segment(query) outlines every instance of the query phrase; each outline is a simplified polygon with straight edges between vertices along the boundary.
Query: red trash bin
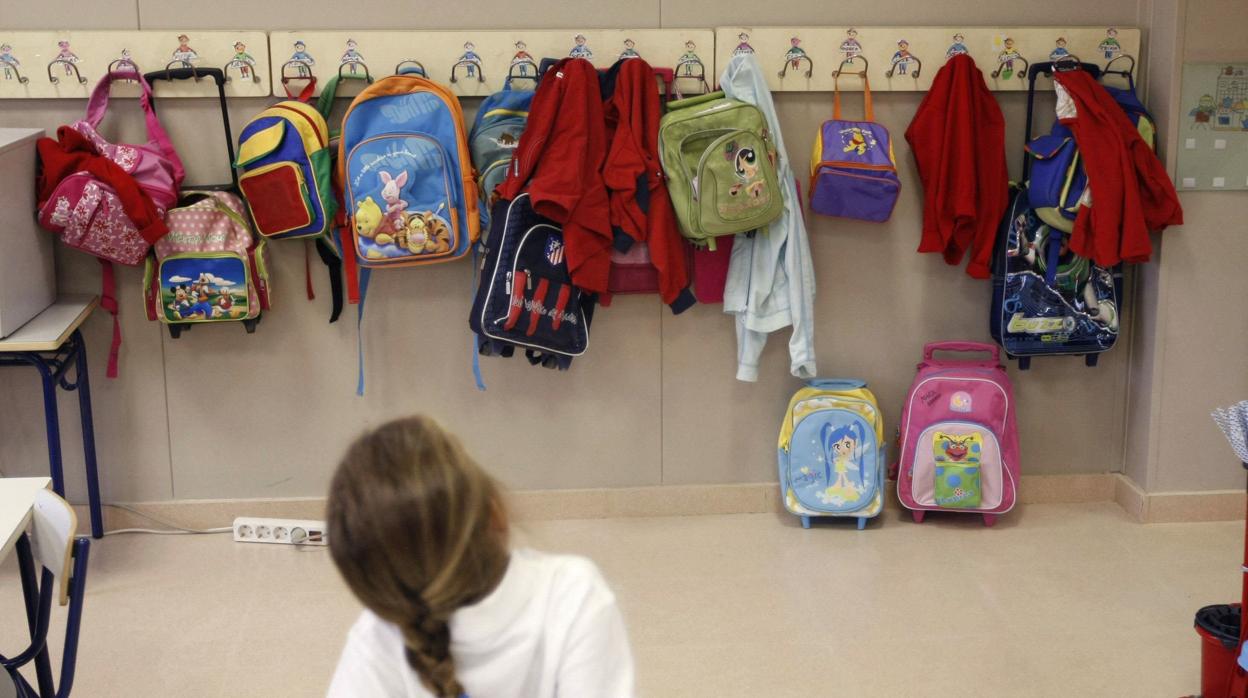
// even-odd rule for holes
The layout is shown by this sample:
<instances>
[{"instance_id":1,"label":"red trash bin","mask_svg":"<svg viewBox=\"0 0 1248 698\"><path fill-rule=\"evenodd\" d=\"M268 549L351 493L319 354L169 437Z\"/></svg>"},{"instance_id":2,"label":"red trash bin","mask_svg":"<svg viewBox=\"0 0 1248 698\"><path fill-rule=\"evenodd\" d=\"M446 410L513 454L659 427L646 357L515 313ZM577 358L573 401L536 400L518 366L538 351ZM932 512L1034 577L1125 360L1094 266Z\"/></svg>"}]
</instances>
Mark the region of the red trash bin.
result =
<instances>
[{"instance_id":1,"label":"red trash bin","mask_svg":"<svg viewBox=\"0 0 1248 698\"><path fill-rule=\"evenodd\" d=\"M1201 688L1202 698L1226 698L1230 695L1232 680L1236 672L1241 621L1241 608L1239 604L1222 604L1203 607L1195 615L1195 627L1202 640L1201 651Z\"/></svg>"}]
</instances>

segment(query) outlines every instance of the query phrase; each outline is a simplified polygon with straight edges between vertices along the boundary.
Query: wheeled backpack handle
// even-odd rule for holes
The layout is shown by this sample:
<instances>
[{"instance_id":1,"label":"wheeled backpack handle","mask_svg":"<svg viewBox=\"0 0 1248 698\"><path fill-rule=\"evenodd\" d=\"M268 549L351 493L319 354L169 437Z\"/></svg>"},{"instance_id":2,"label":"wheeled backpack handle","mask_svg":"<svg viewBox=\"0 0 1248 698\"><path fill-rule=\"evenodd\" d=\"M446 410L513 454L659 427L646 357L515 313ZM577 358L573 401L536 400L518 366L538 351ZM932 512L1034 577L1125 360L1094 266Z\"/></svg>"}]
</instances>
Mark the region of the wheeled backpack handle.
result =
<instances>
[{"instance_id":1,"label":"wheeled backpack handle","mask_svg":"<svg viewBox=\"0 0 1248 698\"><path fill-rule=\"evenodd\" d=\"M238 175L233 163L236 161L233 137L230 124L227 97L225 92L226 78L224 72L218 68L196 68L192 67L168 68L149 72L143 76L148 83L181 81L193 79L197 82L203 78L209 78L215 83L225 138L231 182L227 184L186 187L188 189L222 190L238 192ZM151 104L155 112L155 99Z\"/></svg>"},{"instance_id":2,"label":"wheeled backpack handle","mask_svg":"<svg viewBox=\"0 0 1248 698\"><path fill-rule=\"evenodd\" d=\"M866 386L866 382L858 379L843 379L815 378L806 382L810 387L823 390L839 390L843 391L859 389Z\"/></svg>"},{"instance_id":3,"label":"wheeled backpack handle","mask_svg":"<svg viewBox=\"0 0 1248 698\"><path fill-rule=\"evenodd\" d=\"M987 366L1000 365L999 347L994 344L980 342L962 341L943 341L925 344L923 356L925 361L932 362L934 352L941 351L972 353L989 353L992 357L992 362L976 361L970 361L966 363L975 363Z\"/></svg>"}]
</instances>

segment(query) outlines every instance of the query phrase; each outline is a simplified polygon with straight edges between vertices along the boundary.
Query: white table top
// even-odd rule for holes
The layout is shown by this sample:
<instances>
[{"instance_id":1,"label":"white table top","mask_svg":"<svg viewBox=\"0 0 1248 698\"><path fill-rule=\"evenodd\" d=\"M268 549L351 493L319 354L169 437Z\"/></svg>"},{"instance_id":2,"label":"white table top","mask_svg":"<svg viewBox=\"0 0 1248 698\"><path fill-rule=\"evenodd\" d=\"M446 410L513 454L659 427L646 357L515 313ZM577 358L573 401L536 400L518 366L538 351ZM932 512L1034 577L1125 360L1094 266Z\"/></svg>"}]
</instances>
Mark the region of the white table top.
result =
<instances>
[{"instance_id":1,"label":"white table top","mask_svg":"<svg viewBox=\"0 0 1248 698\"><path fill-rule=\"evenodd\" d=\"M6 338L0 339L0 352L56 351L67 341L72 333L82 325L90 314L99 304L98 296L88 295L69 295L59 297L53 305L43 311Z\"/></svg>"},{"instance_id":2,"label":"white table top","mask_svg":"<svg viewBox=\"0 0 1248 698\"><path fill-rule=\"evenodd\" d=\"M0 563L4 560L17 541L29 524L36 493L39 489L49 489L51 481L49 477L27 477L25 478L0 478Z\"/></svg>"}]
</instances>

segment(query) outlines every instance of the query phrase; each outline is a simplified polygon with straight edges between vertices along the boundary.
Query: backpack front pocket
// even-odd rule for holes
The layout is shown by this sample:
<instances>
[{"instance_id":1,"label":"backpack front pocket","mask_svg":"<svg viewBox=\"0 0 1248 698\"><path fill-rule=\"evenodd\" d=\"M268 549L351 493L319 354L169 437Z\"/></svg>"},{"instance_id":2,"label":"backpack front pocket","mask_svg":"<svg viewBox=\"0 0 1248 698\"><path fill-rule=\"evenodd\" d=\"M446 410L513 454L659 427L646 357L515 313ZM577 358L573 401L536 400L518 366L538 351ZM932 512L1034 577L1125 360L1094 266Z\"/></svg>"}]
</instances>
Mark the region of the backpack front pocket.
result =
<instances>
[{"instance_id":1,"label":"backpack front pocket","mask_svg":"<svg viewBox=\"0 0 1248 698\"><path fill-rule=\"evenodd\" d=\"M963 510L992 510L1000 507L1005 491L1004 478L1008 477L997 437L990 429L976 423L948 421L929 426L918 437L911 466L911 496L917 506Z\"/></svg>"},{"instance_id":2,"label":"backpack front pocket","mask_svg":"<svg viewBox=\"0 0 1248 698\"><path fill-rule=\"evenodd\" d=\"M781 476L786 494L808 511L845 514L873 507L880 486L881 456L875 429L852 405L835 406L807 413L795 426L790 440L787 470ZM831 405L834 398L822 398Z\"/></svg>"},{"instance_id":3,"label":"backpack front pocket","mask_svg":"<svg viewBox=\"0 0 1248 698\"><path fill-rule=\"evenodd\" d=\"M836 163L821 163L812 182L810 204L813 211L820 214L876 222L886 221L891 215L900 191L900 183L893 168L854 167Z\"/></svg>"},{"instance_id":4,"label":"backpack front pocket","mask_svg":"<svg viewBox=\"0 0 1248 698\"><path fill-rule=\"evenodd\" d=\"M698 226L708 237L750 231L767 225L782 212L783 206L768 143L756 133L744 130L730 130L712 141L701 153L692 183L695 210L698 217Z\"/></svg>"},{"instance_id":5,"label":"backpack front pocket","mask_svg":"<svg viewBox=\"0 0 1248 698\"><path fill-rule=\"evenodd\" d=\"M159 305L157 316L165 323L194 323L239 320L254 317L260 308L252 308L253 291L248 260L234 253L211 254L192 253L170 256L160 261L155 282L159 286L150 293Z\"/></svg>"},{"instance_id":6,"label":"backpack front pocket","mask_svg":"<svg viewBox=\"0 0 1248 698\"><path fill-rule=\"evenodd\" d=\"M314 213L309 196L309 189L302 170L295 162L282 161L263 166L247 172L239 179L239 185L246 200L259 233L265 236L274 236L305 228L313 223ZM264 205L255 206L258 202Z\"/></svg>"},{"instance_id":7,"label":"backpack front pocket","mask_svg":"<svg viewBox=\"0 0 1248 698\"><path fill-rule=\"evenodd\" d=\"M572 283L566 269L562 236L559 228L551 224L541 223L530 227L517 241L510 267L498 288L493 288L484 317L483 330L487 336L519 345L572 356L580 356L587 348L589 336L581 293Z\"/></svg>"},{"instance_id":8,"label":"backpack front pocket","mask_svg":"<svg viewBox=\"0 0 1248 698\"><path fill-rule=\"evenodd\" d=\"M392 263L436 260L453 255L460 245L461 234L458 210L460 203L452 177L459 177L458 169L452 174L449 153L436 139L418 132L380 136L364 140L355 146L348 155L346 183L358 257L365 266L382 266Z\"/></svg>"}]
</instances>

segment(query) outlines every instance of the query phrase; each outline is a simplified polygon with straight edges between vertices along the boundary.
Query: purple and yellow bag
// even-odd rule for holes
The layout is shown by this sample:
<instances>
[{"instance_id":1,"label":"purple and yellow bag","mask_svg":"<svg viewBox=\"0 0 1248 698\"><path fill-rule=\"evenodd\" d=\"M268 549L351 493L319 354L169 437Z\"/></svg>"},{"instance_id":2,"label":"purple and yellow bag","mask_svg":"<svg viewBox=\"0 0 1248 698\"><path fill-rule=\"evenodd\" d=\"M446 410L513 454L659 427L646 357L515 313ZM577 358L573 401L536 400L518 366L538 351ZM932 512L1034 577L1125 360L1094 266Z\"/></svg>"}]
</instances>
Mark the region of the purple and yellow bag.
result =
<instances>
[{"instance_id":1,"label":"purple and yellow bag","mask_svg":"<svg viewBox=\"0 0 1248 698\"><path fill-rule=\"evenodd\" d=\"M815 140L811 163L810 206L815 213L882 223L890 217L899 195L900 185L889 133L885 127L873 121L872 97L865 73L862 77L866 121L841 120L839 88L834 81L834 117L823 124Z\"/></svg>"}]
</instances>

